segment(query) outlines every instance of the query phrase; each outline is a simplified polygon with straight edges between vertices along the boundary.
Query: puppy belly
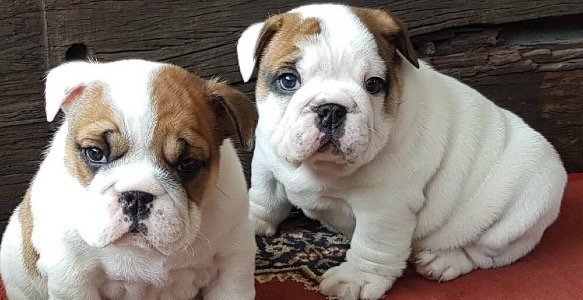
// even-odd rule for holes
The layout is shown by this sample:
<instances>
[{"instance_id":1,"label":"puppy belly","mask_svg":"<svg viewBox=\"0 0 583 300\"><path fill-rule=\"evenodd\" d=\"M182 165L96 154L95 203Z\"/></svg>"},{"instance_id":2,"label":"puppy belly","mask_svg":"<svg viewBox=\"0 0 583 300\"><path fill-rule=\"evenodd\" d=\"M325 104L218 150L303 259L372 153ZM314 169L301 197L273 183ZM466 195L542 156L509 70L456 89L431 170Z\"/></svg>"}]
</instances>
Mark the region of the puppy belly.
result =
<instances>
[{"instance_id":1,"label":"puppy belly","mask_svg":"<svg viewBox=\"0 0 583 300\"><path fill-rule=\"evenodd\" d=\"M307 209L303 209L304 214L310 218L315 219L319 221L326 227L330 229L342 233L351 239L355 227L356 221L352 212L347 205L341 210L335 209L313 210Z\"/></svg>"},{"instance_id":2,"label":"puppy belly","mask_svg":"<svg viewBox=\"0 0 583 300\"><path fill-rule=\"evenodd\" d=\"M347 209L350 210L347 205L345 199L340 195L329 193L325 191L321 192L305 191L297 191L291 189L283 183L287 197L290 203L297 207L302 209L315 210L328 210L343 211Z\"/></svg>"},{"instance_id":3,"label":"puppy belly","mask_svg":"<svg viewBox=\"0 0 583 300\"><path fill-rule=\"evenodd\" d=\"M288 190L286 191L290 202L297 207L303 210L304 214L310 218L320 221L325 226L333 230L344 234L350 237L354 231L355 219L351 209L347 204L345 200L341 198L332 196L325 196L312 192L293 192Z\"/></svg>"}]
</instances>

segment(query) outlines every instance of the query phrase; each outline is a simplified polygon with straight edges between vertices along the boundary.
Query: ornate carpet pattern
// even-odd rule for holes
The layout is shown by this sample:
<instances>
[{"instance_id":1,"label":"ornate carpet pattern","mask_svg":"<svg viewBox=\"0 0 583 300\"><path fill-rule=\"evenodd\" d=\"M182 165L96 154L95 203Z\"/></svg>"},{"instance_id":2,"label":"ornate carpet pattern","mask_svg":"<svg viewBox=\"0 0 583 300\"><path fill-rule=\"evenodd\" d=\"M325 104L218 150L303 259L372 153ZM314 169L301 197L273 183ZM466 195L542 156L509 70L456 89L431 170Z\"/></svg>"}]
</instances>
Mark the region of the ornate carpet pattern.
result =
<instances>
[{"instance_id":1,"label":"ornate carpet pattern","mask_svg":"<svg viewBox=\"0 0 583 300\"><path fill-rule=\"evenodd\" d=\"M317 290L321 275L330 268L338 265L344 261L346 252L349 248L349 240L341 234L329 230L316 221L306 218L301 211L296 210L280 225L275 235L270 237L255 237L258 248L256 256L256 280L261 283L276 280L282 281L287 280L292 280L303 283L307 290Z\"/></svg>"}]
</instances>

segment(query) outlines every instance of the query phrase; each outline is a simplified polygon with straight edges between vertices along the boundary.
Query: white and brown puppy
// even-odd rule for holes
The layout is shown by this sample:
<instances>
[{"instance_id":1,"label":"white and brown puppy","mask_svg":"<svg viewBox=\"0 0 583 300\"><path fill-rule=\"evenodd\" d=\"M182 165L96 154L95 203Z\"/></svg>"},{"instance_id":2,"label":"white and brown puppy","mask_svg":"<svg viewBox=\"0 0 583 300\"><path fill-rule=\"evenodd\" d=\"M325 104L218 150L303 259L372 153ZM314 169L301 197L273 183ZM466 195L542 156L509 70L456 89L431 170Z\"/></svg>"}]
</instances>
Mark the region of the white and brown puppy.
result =
<instances>
[{"instance_id":1,"label":"white and brown puppy","mask_svg":"<svg viewBox=\"0 0 583 300\"><path fill-rule=\"evenodd\" d=\"M245 181L240 163L229 137L238 135L244 143L251 144L257 119L255 107L243 94L222 83L204 80L176 66L139 60L126 60L103 64L79 62L68 63L49 71L46 84L46 117L51 122L61 107L66 115L23 201L16 209L4 234L0 251L1 275L10 299L191 299L196 296L206 299L254 299L254 260L255 246L252 228L248 220L248 201Z\"/></svg>"},{"instance_id":2,"label":"white and brown puppy","mask_svg":"<svg viewBox=\"0 0 583 300\"><path fill-rule=\"evenodd\" d=\"M272 234L280 221L288 215L291 205L299 207L308 215L352 237L351 246L345 262L324 274L319 291L346 299L381 297L402 273L409 257L421 274L437 280L449 280L477 268L487 268L509 264L529 252L539 241L543 232L557 217L566 180L566 174L558 155L551 144L514 114L498 107L473 89L417 60L403 23L384 11L336 5L309 5L274 16L245 30L237 44L240 70L246 82L258 63L256 94L259 115L256 146L253 159L250 215L257 234Z\"/></svg>"}]
</instances>

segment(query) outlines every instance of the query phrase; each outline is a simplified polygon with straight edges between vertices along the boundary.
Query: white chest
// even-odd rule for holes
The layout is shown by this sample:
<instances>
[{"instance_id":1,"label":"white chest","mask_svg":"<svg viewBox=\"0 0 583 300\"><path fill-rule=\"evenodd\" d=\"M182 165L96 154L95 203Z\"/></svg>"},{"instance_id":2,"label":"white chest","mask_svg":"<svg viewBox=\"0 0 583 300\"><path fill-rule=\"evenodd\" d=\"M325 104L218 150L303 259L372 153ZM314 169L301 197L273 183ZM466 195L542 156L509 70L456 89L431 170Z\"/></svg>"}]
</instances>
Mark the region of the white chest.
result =
<instances>
[{"instance_id":1,"label":"white chest","mask_svg":"<svg viewBox=\"0 0 583 300\"><path fill-rule=\"evenodd\" d=\"M100 289L100 294L107 299L123 299L127 300L140 299L192 299L198 295L201 289L208 285L216 276L217 272L216 268L204 268L200 269L192 268L186 268L184 269L176 269L168 272L166 278L161 282L159 286L144 282L138 282L116 280L112 278L106 280Z\"/></svg>"},{"instance_id":2,"label":"white chest","mask_svg":"<svg viewBox=\"0 0 583 300\"><path fill-rule=\"evenodd\" d=\"M108 257L103 263L103 272L104 279L99 287L100 293L104 298L115 299L192 299L199 293L200 289L208 285L217 275L217 270L210 257L203 257L181 256L168 258L134 255L117 255Z\"/></svg>"}]
</instances>

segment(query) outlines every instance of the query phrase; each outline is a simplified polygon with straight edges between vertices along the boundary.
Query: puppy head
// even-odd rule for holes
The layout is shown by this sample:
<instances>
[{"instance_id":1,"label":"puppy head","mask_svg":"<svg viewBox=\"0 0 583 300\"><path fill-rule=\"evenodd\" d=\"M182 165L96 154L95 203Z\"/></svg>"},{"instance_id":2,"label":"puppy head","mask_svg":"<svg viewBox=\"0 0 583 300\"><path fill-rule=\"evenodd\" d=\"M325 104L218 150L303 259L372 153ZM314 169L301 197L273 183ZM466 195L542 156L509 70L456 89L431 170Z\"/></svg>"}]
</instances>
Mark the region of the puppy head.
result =
<instances>
[{"instance_id":1,"label":"puppy head","mask_svg":"<svg viewBox=\"0 0 583 300\"><path fill-rule=\"evenodd\" d=\"M307 163L317 169L343 174L348 174L372 160L388 140L399 108L401 79L398 71L407 63L419 68L416 56L403 23L384 11L326 4L303 6L286 13L273 16L262 23L254 24L244 31L238 42L237 47L240 70L245 82L249 79L256 65L258 69L256 96L260 117L258 130L259 138L267 139L277 154L293 164Z\"/></svg>"},{"instance_id":2,"label":"puppy head","mask_svg":"<svg viewBox=\"0 0 583 300\"><path fill-rule=\"evenodd\" d=\"M241 93L222 83L204 80L176 66L137 60L129 60L103 64L79 62L69 63L53 69L47 76L46 99L47 120L52 120L60 107L67 115L61 129L67 131L64 159L65 167L75 181L84 188L84 196L74 200L71 212L74 216L80 236L91 246L102 247L112 243L155 249L165 255L187 246L196 238L205 201L209 190L214 189L218 177L221 145L224 139L237 135L244 145L250 146L257 117L254 105Z\"/></svg>"}]
</instances>

